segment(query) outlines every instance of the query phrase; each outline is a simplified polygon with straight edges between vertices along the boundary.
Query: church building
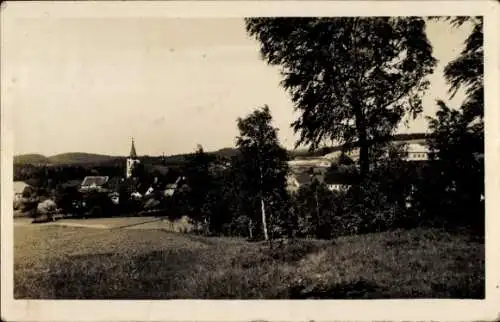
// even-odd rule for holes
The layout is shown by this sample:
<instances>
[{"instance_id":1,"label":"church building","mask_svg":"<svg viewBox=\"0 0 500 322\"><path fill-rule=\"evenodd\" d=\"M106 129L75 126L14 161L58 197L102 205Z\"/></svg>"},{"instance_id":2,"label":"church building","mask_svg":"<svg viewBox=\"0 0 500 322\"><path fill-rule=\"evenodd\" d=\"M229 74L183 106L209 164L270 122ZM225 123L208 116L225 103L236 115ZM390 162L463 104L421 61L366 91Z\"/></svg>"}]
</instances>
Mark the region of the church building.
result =
<instances>
[{"instance_id":1,"label":"church building","mask_svg":"<svg viewBox=\"0 0 500 322\"><path fill-rule=\"evenodd\" d=\"M133 170L136 164L140 163L140 160L138 159L135 147L134 141L132 138L131 149L130 154L126 161L126 178L128 178L132 177Z\"/></svg>"}]
</instances>

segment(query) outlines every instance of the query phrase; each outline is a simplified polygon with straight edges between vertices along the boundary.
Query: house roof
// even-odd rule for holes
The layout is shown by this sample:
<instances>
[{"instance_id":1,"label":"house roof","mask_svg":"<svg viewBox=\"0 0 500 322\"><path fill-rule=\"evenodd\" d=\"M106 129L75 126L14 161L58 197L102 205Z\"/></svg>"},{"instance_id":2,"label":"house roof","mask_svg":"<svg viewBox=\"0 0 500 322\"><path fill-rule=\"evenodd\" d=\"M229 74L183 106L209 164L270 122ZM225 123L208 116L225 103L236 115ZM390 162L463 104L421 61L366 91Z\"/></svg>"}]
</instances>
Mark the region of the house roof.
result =
<instances>
[{"instance_id":1,"label":"house roof","mask_svg":"<svg viewBox=\"0 0 500 322\"><path fill-rule=\"evenodd\" d=\"M108 177L106 176L88 176L86 177L85 177L81 185L84 186L90 186L92 185L101 186L107 183L108 181Z\"/></svg>"},{"instance_id":2,"label":"house roof","mask_svg":"<svg viewBox=\"0 0 500 322\"><path fill-rule=\"evenodd\" d=\"M26 183L22 181L14 181L13 186L14 184L14 193L17 194L23 193L25 188L31 186Z\"/></svg>"}]
</instances>

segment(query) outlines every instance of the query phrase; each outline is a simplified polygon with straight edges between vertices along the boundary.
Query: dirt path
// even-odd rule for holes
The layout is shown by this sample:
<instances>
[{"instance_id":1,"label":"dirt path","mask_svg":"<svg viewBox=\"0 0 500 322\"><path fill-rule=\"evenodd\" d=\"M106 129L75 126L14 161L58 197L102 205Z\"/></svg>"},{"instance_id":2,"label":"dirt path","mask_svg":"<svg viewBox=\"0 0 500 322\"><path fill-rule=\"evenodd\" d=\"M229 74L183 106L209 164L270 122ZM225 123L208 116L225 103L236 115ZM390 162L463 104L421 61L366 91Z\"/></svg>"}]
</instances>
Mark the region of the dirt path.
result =
<instances>
[{"instance_id":1,"label":"dirt path","mask_svg":"<svg viewBox=\"0 0 500 322\"><path fill-rule=\"evenodd\" d=\"M17 219L14 220L14 226L37 226L41 227L52 226L79 227L86 228L113 229L128 228L148 223L162 221L162 218L150 217L121 217L119 218L106 218L84 219L61 219L54 222L50 222L34 224L31 223L32 220L27 218Z\"/></svg>"},{"instance_id":2,"label":"dirt path","mask_svg":"<svg viewBox=\"0 0 500 322\"><path fill-rule=\"evenodd\" d=\"M158 229L181 232L182 231L189 228L190 224L185 220L180 220L173 222L167 219L155 217L115 217L113 218L76 219L61 219L54 222L48 222L44 223L32 224L32 219L26 218L16 218L14 221L14 226L46 227L49 226L75 227L101 229L141 229L145 230L152 229Z\"/></svg>"}]
</instances>

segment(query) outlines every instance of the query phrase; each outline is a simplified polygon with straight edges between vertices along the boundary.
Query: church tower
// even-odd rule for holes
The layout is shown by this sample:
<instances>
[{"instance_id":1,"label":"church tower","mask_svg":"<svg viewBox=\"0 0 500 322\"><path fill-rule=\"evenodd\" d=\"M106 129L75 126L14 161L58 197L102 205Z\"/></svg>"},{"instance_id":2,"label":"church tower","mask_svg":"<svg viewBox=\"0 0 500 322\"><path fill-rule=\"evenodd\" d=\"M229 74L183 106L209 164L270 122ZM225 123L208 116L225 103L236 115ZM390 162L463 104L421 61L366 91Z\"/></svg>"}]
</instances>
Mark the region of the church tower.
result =
<instances>
[{"instance_id":1,"label":"church tower","mask_svg":"<svg viewBox=\"0 0 500 322\"><path fill-rule=\"evenodd\" d=\"M140 163L140 161L137 157L136 149L135 148L134 140L132 137L131 149L130 154L126 161L126 178L130 178L132 175L133 169L136 164Z\"/></svg>"}]
</instances>

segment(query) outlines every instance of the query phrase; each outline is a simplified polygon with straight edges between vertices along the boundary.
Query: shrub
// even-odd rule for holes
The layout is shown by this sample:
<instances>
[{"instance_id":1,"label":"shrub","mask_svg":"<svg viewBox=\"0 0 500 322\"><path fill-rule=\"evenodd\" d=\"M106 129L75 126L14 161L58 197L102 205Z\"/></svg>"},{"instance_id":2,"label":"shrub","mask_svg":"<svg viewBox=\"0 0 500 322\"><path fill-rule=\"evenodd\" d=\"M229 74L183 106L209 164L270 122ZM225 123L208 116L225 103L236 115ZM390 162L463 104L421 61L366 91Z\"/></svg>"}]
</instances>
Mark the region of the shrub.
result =
<instances>
[{"instance_id":1,"label":"shrub","mask_svg":"<svg viewBox=\"0 0 500 322\"><path fill-rule=\"evenodd\" d=\"M113 203L107 194L108 193L94 192L90 192L83 195L82 201L83 201L85 205L84 209L85 216L95 217L110 216L114 215L117 211L117 207Z\"/></svg>"},{"instance_id":2,"label":"shrub","mask_svg":"<svg viewBox=\"0 0 500 322\"><path fill-rule=\"evenodd\" d=\"M314 182L309 186L301 189L294 199L294 210L297 215L297 234L302 237L310 237L326 239L335 238L339 236L383 231L398 227L400 216L405 215L404 200L406 190L405 183L402 179L401 170L396 167L394 163L390 163L374 170L371 175L366 178L359 184L355 184L348 190L344 192L331 192L322 183Z\"/></svg>"},{"instance_id":3,"label":"shrub","mask_svg":"<svg viewBox=\"0 0 500 322\"><path fill-rule=\"evenodd\" d=\"M343 206L343 213L347 214L344 218L344 226L351 233L367 233L384 231L394 227L398 210L397 202L390 200L388 193L378 182L368 179L363 182L360 186L350 190L344 199Z\"/></svg>"},{"instance_id":4,"label":"shrub","mask_svg":"<svg viewBox=\"0 0 500 322\"><path fill-rule=\"evenodd\" d=\"M38 214L50 214L56 211L57 207L57 205L54 201L50 199L47 199L39 203L38 204L36 210Z\"/></svg>"},{"instance_id":5,"label":"shrub","mask_svg":"<svg viewBox=\"0 0 500 322\"><path fill-rule=\"evenodd\" d=\"M60 189L56 190L55 199L57 204L59 208L61 208L64 213L69 214L73 214L78 212L74 205L81 203L82 199L82 195L76 187L68 187Z\"/></svg>"}]
</instances>

